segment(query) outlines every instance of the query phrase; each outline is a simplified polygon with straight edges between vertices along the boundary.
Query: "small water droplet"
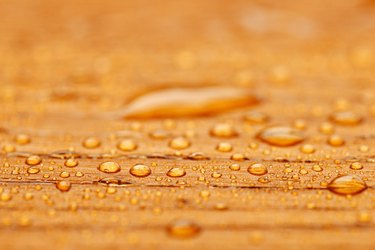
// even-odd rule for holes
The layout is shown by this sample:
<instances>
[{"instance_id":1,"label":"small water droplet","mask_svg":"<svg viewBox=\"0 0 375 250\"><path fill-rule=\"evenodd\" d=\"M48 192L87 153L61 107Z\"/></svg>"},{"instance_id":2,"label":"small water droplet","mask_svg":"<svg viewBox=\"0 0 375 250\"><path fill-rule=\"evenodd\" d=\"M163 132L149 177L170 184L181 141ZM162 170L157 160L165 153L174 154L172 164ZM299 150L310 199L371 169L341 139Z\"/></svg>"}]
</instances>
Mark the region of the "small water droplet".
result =
<instances>
[{"instance_id":1,"label":"small water droplet","mask_svg":"<svg viewBox=\"0 0 375 250\"><path fill-rule=\"evenodd\" d=\"M243 161L247 159L245 155L241 153L233 153L235 154L231 155L231 160L238 161Z\"/></svg>"},{"instance_id":2,"label":"small water droplet","mask_svg":"<svg viewBox=\"0 0 375 250\"><path fill-rule=\"evenodd\" d=\"M271 145L276 146L292 146L297 144L301 142L305 139L303 135L297 130L290 127L279 126L275 126L273 127L269 127L264 129L257 134L257 138Z\"/></svg>"},{"instance_id":3,"label":"small water droplet","mask_svg":"<svg viewBox=\"0 0 375 250\"><path fill-rule=\"evenodd\" d=\"M3 146L2 148L5 153L8 153L15 152L16 148L13 144L10 144L8 143L4 145Z\"/></svg>"},{"instance_id":4,"label":"small water droplet","mask_svg":"<svg viewBox=\"0 0 375 250\"><path fill-rule=\"evenodd\" d=\"M100 147L101 143L99 139L95 137L89 137L87 138L83 141L82 146L89 149L92 149Z\"/></svg>"},{"instance_id":5,"label":"small water droplet","mask_svg":"<svg viewBox=\"0 0 375 250\"><path fill-rule=\"evenodd\" d=\"M312 170L316 172L321 172L323 169L320 165L316 164L314 166L313 164Z\"/></svg>"},{"instance_id":6,"label":"small water droplet","mask_svg":"<svg viewBox=\"0 0 375 250\"><path fill-rule=\"evenodd\" d=\"M307 154L311 154L315 152L315 147L313 145L309 144L305 144L301 146L300 149L301 152Z\"/></svg>"},{"instance_id":7,"label":"small water droplet","mask_svg":"<svg viewBox=\"0 0 375 250\"><path fill-rule=\"evenodd\" d=\"M40 172L40 169L35 167L31 167L27 169L27 173L32 174L36 174Z\"/></svg>"},{"instance_id":8,"label":"small water droplet","mask_svg":"<svg viewBox=\"0 0 375 250\"><path fill-rule=\"evenodd\" d=\"M319 128L319 131L323 134L330 134L334 133L335 130L333 125L331 123L325 122L321 124Z\"/></svg>"},{"instance_id":9,"label":"small water droplet","mask_svg":"<svg viewBox=\"0 0 375 250\"><path fill-rule=\"evenodd\" d=\"M239 171L240 169L240 165L235 163L233 164L231 164L229 168L231 169L229 170L235 171Z\"/></svg>"},{"instance_id":10,"label":"small water droplet","mask_svg":"<svg viewBox=\"0 0 375 250\"><path fill-rule=\"evenodd\" d=\"M26 160L25 163L32 166L40 164L42 161L41 157L37 155L33 155L29 156Z\"/></svg>"},{"instance_id":11,"label":"small water droplet","mask_svg":"<svg viewBox=\"0 0 375 250\"><path fill-rule=\"evenodd\" d=\"M132 166L129 171L130 174L136 177L146 177L150 175L151 174L151 170L149 166L140 164L138 164L133 166Z\"/></svg>"},{"instance_id":12,"label":"small water droplet","mask_svg":"<svg viewBox=\"0 0 375 250\"><path fill-rule=\"evenodd\" d=\"M188 220L184 220L180 219L175 221L171 223L167 226L167 231L169 235L176 238L185 239L194 237L198 235L201 231L201 227L196 224L193 222Z\"/></svg>"},{"instance_id":13,"label":"small water droplet","mask_svg":"<svg viewBox=\"0 0 375 250\"><path fill-rule=\"evenodd\" d=\"M345 144L345 140L339 135L331 135L328 139L327 141L329 145L337 147L339 146L343 146Z\"/></svg>"},{"instance_id":14,"label":"small water droplet","mask_svg":"<svg viewBox=\"0 0 375 250\"><path fill-rule=\"evenodd\" d=\"M232 124L228 123L216 123L210 131L210 135L215 137L219 137L228 138L238 136L238 132L235 129Z\"/></svg>"},{"instance_id":15,"label":"small water droplet","mask_svg":"<svg viewBox=\"0 0 375 250\"><path fill-rule=\"evenodd\" d=\"M0 195L0 200L2 201L6 201L4 202L9 201L13 198L12 197L11 193L6 191L7 192L2 192Z\"/></svg>"},{"instance_id":16,"label":"small water droplet","mask_svg":"<svg viewBox=\"0 0 375 250\"><path fill-rule=\"evenodd\" d=\"M137 149L138 147L138 145L131 139L125 139L121 140L117 145L117 148L123 151L133 151Z\"/></svg>"},{"instance_id":17,"label":"small water droplet","mask_svg":"<svg viewBox=\"0 0 375 250\"><path fill-rule=\"evenodd\" d=\"M169 147L173 149L180 150L188 148L191 144L189 140L184 137L175 137L177 138L173 138L169 143Z\"/></svg>"},{"instance_id":18,"label":"small water droplet","mask_svg":"<svg viewBox=\"0 0 375 250\"><path fill-rule=\"evenodd\" d=\"M30 143L31 141L31 139L29 135L25 134L17 134L15 137L15 142L20 145L25 145Z\"/></svg>"},{"instance_id":19,"label":"small water droplet","mask_svg":"<svg viewBox=\"0 0 375 250\"><path fill-rule=\"evenodd\" d=\"M255 175L263 175L268 173L268 170L266 166L262 164L258 163L255 163L248 167L248 170L247 170L250 174Z\"/></svg>"},{"instance_id":20,"label":"small water droplet","mask_svg":"<svg viewBox=\"0 0 375 250\"><path fill-rule=\"evenodd\" d=\"M267 114L259 111L251 111L246 114L245 113L244 120L247 122L255 124L259 124L268 122L270 118L269 117Z\"/></svg>"},{"instance_id":21,"label":"small water droplet","mask_svg":"<svg viewBox=\"0 0 375 250\"><path fill-rule=\"evenodd\" d=\"M342 195L351 195L358 194L362 192L367 189L367 186L365 182L360 178L356 176L350 175L346 175L344 176L340 176L334 179L329 183L327 187L331 192Z\"/></svg>"},{"instance_id":22,"label":"small water droplet","mask_svg":"<svg viewBox=\"0 0 375 250\"><path fill-rule=\"evenodd\" d=\"M228 152L232 151L233 147L231 143L225 142L221 142L216 146L216 150L220 152Z\"/></svg>"},{"instance_id":23,"label":"small water droplet","mask_svg":"<svg viewBox=\"0 0 375 250\"><path fill-rule=\"evenodd\" d=\"M68 192L71 188L71 183L69 181L63 180L62 181L58 181L56 184L56 188L62 192Z\"/></svg>"},{"instance_id":24,"label":"small water droplet","mask_svg":"<svg viewBox=\"0 0 375 250\"><path fill-rule=\"evenodd\" d=\"M186 175L186 171L182 168L178 167L173 167L175 168L171 168L167 173L167 176L172 177L182 177Z\"/></svg>"},{"instance_id":25,"label":"small water droplet","mask_svg":"<svg viewBox=\"0 0 375 250\"><path fill-rule=\"evenodd\" d=\"M67 159L64 164L67 168L68 167L72 168L78 166L79 162L75 159L71 158L69 159Z\"/></svg>"},{"instance_id":26,"label":"small water droplet","mask_svg":"<svg viewBox=\"0 0 375 250\"><path fill-rule=\"evenodd\" d=\"M359 162L354 162L350 164L350 168L354 170L359 170L363 169L363 165Z\"/></svg>"},{"instance_id":27,"label":"small water droplet","mask_svg":"<svg viewBox=\"0 0 375 250\"><path fill-rule=\"evenodd\" d=\"M104 162L99 165L98 170L105 173L116 173L121 171L121 168L119 164L115 162L109 161L108 162Z\"/></svg>"}]
</instances>

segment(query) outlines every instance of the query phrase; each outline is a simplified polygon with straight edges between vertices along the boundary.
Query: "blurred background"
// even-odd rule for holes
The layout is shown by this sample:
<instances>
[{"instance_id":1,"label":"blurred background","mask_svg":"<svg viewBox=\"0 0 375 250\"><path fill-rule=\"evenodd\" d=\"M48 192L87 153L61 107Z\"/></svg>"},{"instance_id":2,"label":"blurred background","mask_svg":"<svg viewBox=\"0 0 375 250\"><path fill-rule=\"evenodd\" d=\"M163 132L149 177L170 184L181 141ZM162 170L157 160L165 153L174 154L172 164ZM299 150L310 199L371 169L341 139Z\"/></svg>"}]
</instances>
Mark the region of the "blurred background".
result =
<instances>
[{"instance_id":1,"label":"blurred background","mask_svg":"<svg viewBox=\"0 0 375 250\"><path fill-rule=\"evenodd\" d=\"M119 108L135 93L154 85L201 85L206 83L224 85L253 87L266 98L283 101L300 96L305 103L315 93L323 97L342 88L355 92L342 92L342 98L357 99L356 91L368 89L370 94L374 78L375 2L371 0L319 1L278 1L262 0L252 1L238 0L234 1L194 0L186 1L164 0L157 1L83 0L66 1L52 0L0 0L0 102L5 117L18 113L31 116L45 112L106 111ZM285 91L285 96L274 91ZM321 91L323 85L326 91Z\"/></svg>"}]
</instances>

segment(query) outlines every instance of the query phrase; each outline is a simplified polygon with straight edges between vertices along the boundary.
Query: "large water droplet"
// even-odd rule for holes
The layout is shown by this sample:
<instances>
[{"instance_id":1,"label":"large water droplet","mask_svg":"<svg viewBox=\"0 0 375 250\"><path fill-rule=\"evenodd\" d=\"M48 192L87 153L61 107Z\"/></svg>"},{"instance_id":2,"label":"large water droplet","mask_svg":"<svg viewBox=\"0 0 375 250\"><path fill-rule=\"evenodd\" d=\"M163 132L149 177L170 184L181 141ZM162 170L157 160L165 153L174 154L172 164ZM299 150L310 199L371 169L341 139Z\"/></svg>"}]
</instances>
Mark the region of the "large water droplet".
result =
<instances>
[{"instance_id":1,"label":"large water droplet","mask_svg":"<svg viewBox=\"0 0 375 250\"><path fill-rule=\"evenodd\" d=\"M191 88L169 88L151 92L140 96L134 100L126 107L124 109L106 114L107 117L118 118L155 118L180 117L210 115L223 112L237 108L244 107L258 103L258 100L251 90L247 89L234 87L214 86L209 87Z\"/></svg>"},{"instance_id":2,"label":"large water droplet","mask_svg":"<svg viewBox=\"0 0 375 250\"><path fill-rule=\"evenodd\" d=\"M332 192L342 195L352 195L360 193L367 189L367 186L365 182L360 178L356 176L350 175L344 175L346 176L341 176L334 179L328 184L327 188Z\"/></svg>"},{"instance_id":3,"label":"large water droplet","mask_svg":"<svg viewBox=\"0 0 375 250\"><path fill-rule=\"evenodd\" d=\"M330 117L332 121L340 125L357 125L361 123L363 119L362 116L350 111L340 111L342 112L337 112L331 115L331 117Z\"/></svg>"}]
</instances>

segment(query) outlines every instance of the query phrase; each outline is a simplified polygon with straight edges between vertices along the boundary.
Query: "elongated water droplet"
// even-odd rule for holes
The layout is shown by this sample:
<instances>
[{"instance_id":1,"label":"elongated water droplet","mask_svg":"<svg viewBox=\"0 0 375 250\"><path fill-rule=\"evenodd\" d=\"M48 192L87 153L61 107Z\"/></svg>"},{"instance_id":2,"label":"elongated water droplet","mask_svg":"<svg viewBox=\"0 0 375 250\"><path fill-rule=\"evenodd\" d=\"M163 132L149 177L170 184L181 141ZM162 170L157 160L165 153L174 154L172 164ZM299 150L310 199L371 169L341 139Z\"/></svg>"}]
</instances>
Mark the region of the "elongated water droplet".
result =
<instances>
[{"instance_id":1,"label":"elongated water droplet","mask_svg":"<svg viewBox=\"0 0 375 250\"><path fill-rule=\"evenodd\" d=\"M213 86L211 87L189 88L169 88L147 93L133 100L128 106L121 110L114 112L108 113L104 116L115 118L157 118L180 117L211 115L228 111L237 108L253 105L259 102L258 98L248 89L233 87Z\"/></svg>"},{"instance_id":2,"label":"elongated water droplet","mask_svg":"<svg viewBox=\"0 0 375 250\"><path fill-rule=\"evenodd\" d=\"M171 223L167 226L167 231L170 236L177 238L184 239L191 238L196 236L200 233L201 229L202 228L193 222L188 220L184 220L180 219L175 221Z\"/></svg>"},{"instance_id":3,"label":"elongated water droplet","mask_svg":"<svg viewBox=\"0 0 375 250\"><path fill-rule=\"evenodd\" d=\"M340 125L357 125L361 123L363 119L361 116L353 112L349 111L340 111L342 112L337 112L331 115L331 117L330 117L332 121Z\"/></svg>"},{"instance_id":4,"label":"elongated water droplet","mask_svg":"<svg viewBox=\"0 0 375 250\"><path fill-rule=\"evenodd\" d=\"M151 173L151 168L146 165L139 164L132 166L129 171L130 174L136 177L146 177L150 175Z\"/></svg>"},{"instance_id":5,"label":"elongated water droplet","mask_svg":"<svg viewBox=\"0 0 375 250\"><path fill-rule=\"evenodd\" d=\"M120 165L118 163L110 161L106 162L104 162L99 165L98 170L105 173L116 173L120 171L121 169Z\"/></svg>"},{"instance_id":6,"label":"elongated water droplet","mask_svg":"<svg viewBox=\"0 0 375 250\"><path fill-rule=\"evenodd\" d=\"M342 195L351 195L358 194L362 192L367 189L367 186L365 182L360 178L356 176L351 175L347 175L345 176L341 176L334 179L329 183L327 187L331 192Z\"/></svg>"}]
</instances>

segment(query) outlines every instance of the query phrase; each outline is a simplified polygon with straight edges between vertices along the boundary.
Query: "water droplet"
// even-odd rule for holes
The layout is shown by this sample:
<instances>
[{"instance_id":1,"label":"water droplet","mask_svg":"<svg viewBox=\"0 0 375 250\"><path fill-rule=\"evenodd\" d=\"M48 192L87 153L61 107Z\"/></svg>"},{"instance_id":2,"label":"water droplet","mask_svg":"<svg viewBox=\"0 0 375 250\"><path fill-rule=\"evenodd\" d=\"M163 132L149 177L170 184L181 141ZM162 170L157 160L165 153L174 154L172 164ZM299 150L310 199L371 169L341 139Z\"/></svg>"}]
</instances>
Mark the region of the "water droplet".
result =
<instances>
[{"instance_id":1,"label":"water droplet","mask_svg":"<svg viewBox=\"0 0 375 250\"><path fill-rule=\"evenodd\" d=\"M64 171L60 173L60 177L65 178L66 178L70 177L70 173L65 171Z\"/></svg>"},{"instance_id":2,"label":"water droplet","mask_svg":"<svg viewBox=\"0 0 375 250\"><path fill-rule=\"evenodd\" d=\"M172 177L182 177L186 175L186 171L183 168L175 167L173 168L172 168L167 172L167 176Z\"/></svg>"},{"instance_id":3,"label":"water droplet","mask_svg":"<svg viewBox=\"0 0 375 250\"><path fill-rule=\"evenodd\" d=\"M294 128L299 129L297 130L302 130L306 129L306 121L302 119L296 119L293 123Z\"/></svg>"},{"instance_id":4,"label":"water droplet","mask_svg":"<svg viewBox=\"0 0 375 250\"><path fill-rule=\"evenodd\" d=\"M172 135L167 131L159 129L156 130L154 130L149 133L150 138L155 139L164 139L169 137Z\"/></svg>"},{"instance_id":5,"label":"water droplet","mask_svg":"<svg viewBox=\"0 0 375 250\"><path fill-rule=\"evenodd\" d=\"M137 149L138 145L131 139L125 139L121 140L117 145L117 148L123 151L133 151Z\"/></svg>"},{"instance_id":6,"label":"water droplet","mask_svg":"<svg viewBox=\"0 0 375 250\"><path fill-rule=\"evenodd\" d=\"M321 166L316 164L317 165L313 165L312 170L316 172L321 172L323 169Z\"/></svg>"},{"instance_id":7,"label":"water droplet","mask_svg":"<svg viewBox=\"0 0 375 250\"><path fill-rule=\"evenodd\" d=\"M16 148L14 145L8 143L4 145L3 146L2 148L4 152L7 153L15 152Z\"/></svg>"},{"instance_id":8,"label":"water droplet","mask_svg":"<svg viewBox=\"0 0 375 250\"><path fill-rule=\"evenodd\" d=\"M98 170L105 173L116 173L122 170L119 164L115 162L109 161L108 162L104 162L99 165Z\"/></svg>"},{"instance_id":9,"label":"water droplet","mask_svg":"<svg viewBox=\"0 0 375 250\"><path fill-rule=\"evenodd\" d=\"M237 108L244 107L258 103L258 100L254 94L248 89L231 87L211 86L212 87L189 88L168 88L146 93L134 99L128 106L121 110L109 113L105 115L106 117L119 118L135 118L139 119L154 118L163 118L180 117L197 116L218 114L224 112Z\"/></svg>"},{"instance_id":10,"label":"water droplet","mask_svg":"<svg viewBox=\"0 0 375 250\"><path fill-rule=\"evenodd\" d=\"M301 142L305 139L303 135L298 130L288 127L279 126L275 126L273 127L269 127L264 129L257 134L257 138L271 145L276 146L292 146L297 144Z\"/></svg>"},{"instance_id":11,"label":"water droplet","mask_svg":"<svg viewBox=\"0 0 375 250\"><path fill-rule=\"evenodd\" d=\"M341 146L345 144L345 140L339 135L331 135L328 139L327 141L329 145L334 146L336 147Z\"/></svg>"},{"instance_id":12,"label":"water droplet","mask_svg":"<svg viewBox=\"0 0 375 250\"><path fill-rule=\"evenodd\" d=\"M64 164L67 168L68 167L72 168L78 166L79 162L75 159L71 158L72 159L67 159Z\"/></svg>"},{"instance_id":13,"label":"water droplet","mask_svg":"<svg viewBox=\"0 0 375 250\"><path fill-rule=\"evenodd\" d=\"M100 147L101 143L99 139L95 137L89 137L87 138L83 141L82 146L89 149L92 149Z\"/></svg>"},{"instance_id":14,"label":"water droplet","mask_svg":"<svg viewBox=\"0 0 375 250\"><path fill-rule=\"evenodd\" d=\"M245 155L241 153L236 153L232 155L231 156L231 160L238 161L243 161L247 159Z\"/></svg>"},{"instance_id":15,"label":"water droplet","mask_svg":"<svg viewBox=\"0 0 375 250\"><path fill-rule=\"evenodd\" d=\"M213 172L211 176L214 178L219 178L223 175L219 172L215 172L217 171Z\"/></svg>"},{"instance_id":16,"label":"water droplet","mask_svg":"<svg viewBox=\"0 0 375 250\"><path fill-rule=\"evenodd\" d=\"M42 161L41 157L37 155L33 155L29 156L26 160L25 163L32 166L40 164Z\"/></svg>"},{"instance_id":17,"label":"water droplet","mask_svg":"<svg viewBox=\"0 0 375 250\"><path fill-rule=\"evenodd\" d=\"M170 236L177 238L184 239L191 238L196 236L200 233L201 229L202 228L193 222L188 220L184 220L180 219L175 221L171 223L167 226L167 231Z\"/></svg>"},{"instance_id":18,"label":"water droplet","mask_svg":"<svg viewBox=\"0 0 375 250\"><path fill-rule=\"evenodd\" d=\"M40 172L40 169L35 167L31 167L27 169L27 173L32 174L36 174Z\"/></svg>"},{"instance_id":19,"label":"water droplet","mask_svg":"<svg viewBox=\"0 0 375 250\"><path fill-rule=\"evenodd\" d=\"M248 167L248 170L247 170L250 174L255 175L263 175L268 173L268 171L267 167L262 164L258 163L255 163Z\"/></svg>"},{"instance_id":20,"label":"water droplet","mask_svg":"<svg viewBox=\"0 0 375 250\"><path fill-rule=\"evenodd\" d=\"M219 137L228 138L238 136L238 134L232 124L228 123L216 123L210 131L210 135L215 137Z\"/></svg>"},{"instance_id":21,"label":"water droplet","mask_svg":"<svg viewBox=\"0 0 375 250\"><path fill-rule=\"evenodd\" d=\"M370 213L368 212L360 212L357 218L359 223L370 223L372 221L372 217Z\"/></svg>"},{"instance_id":22,"label":"water droplet","mask_svg":"<svg viewBox=\"0 0 375 250\"><path fill-rule=\"evenodd\" d=\"M244 119L245 121L250 123L257 124L265 123L269 121L269 116L266 114L262 112L258 111L251 111L246 114L245 113Z\"/></svg>"},{"instance_id":23,"label":"water droplet","mask_svg":"<svg viewBox=\"0 0 375 250\"><path fill-rule=\"evenodd\" d=\"M305 144L301 146L300 149L301 152L307 154L311 154L315 152L315 147L313 145L309 144Z\"/></svg>"},{"instance_id":24,"label":"water droplet","mask_svg":"<svg viewBox=\"0 0 375 250\"><path fill-rule=\"evenodd\" d=\"M13 198L12 197L11 193L7 192L2 192L0 195L0 200L3 201L9 201Z\"/></svg>"},{"instance_id":25,"label":"water droplet","mask_svg":"<svg viewBox=\"0 0 375 250\"><path fill-rule=\"evenodd\" d=\"M203 152L194 152L185 157L185 159L196 160L209 160L210 158L202 153Z\"/></svg>"},{"instance_id":26,"label":"water droplet","mask_svg":"<svg viewBox=\"0 0 375 250\"><path fill-rule=\"evenodd\" d=\"M239 171L240 169L240 165L235 163L233 164L231 164L229 168L231 169L229 170L235 171Z\"/></svg>"},{"instance_id":27,"label":"water droplet","mask_svg":"<svg viewBox=\"0 0 375 250\"><path fill-rule=\"evenodd\" d=\"M360 178L356 176L350 175L346 175L344 176L340 176L334 179L329 183L327 187L331 192L342 195L351 195L358 194L362 192L367 189L367 186L365 182Z\"/></svg>"},{"instance_id":28,"label":"water droplet","mask_svg":"<svg viewBox=\"0 0 375 250\"><path fill-rule=\"evenodd\" d=\"M354 170L359 170L363 169L363 165L359 162L354 162L350 164L350 168Z\"/></svg>"},{"instance_id":29,"label":"water droplet","mask_svg":"<svg viewBox=\"0 0 375 250\"><path fill-rule=\"evenodd\" d=\"M335 130L333 125L331 123L325 122L321 124L319 128L319 131L324 134L332 134L334 131Z\"/></svg>"},{"instance_id":30,"label":"water droplet","mask_svg":"<svg viewBox=\"0 0 375 250\"><path fill-rule=\"evenodd\" d=\"M71 188L71 183L69 181L63 180L62 181L58 181L56 184L56 188L62 192L68 192Z\"/></svg>"},{"instance_id":31,"label":"water droplet","mask_svg":"<svg viewBox=\"0 0 375 250\"><path fill-rule=\"evenodd\" d=\"M146 165L139 164L132 166L129 171L130 174L136 177L146 177L150 175L151 173L151 168Z\"/></svg>"},{"instance_id":32,"label":"water droplet","mask_svg":"<svg viewBox=\"0 0 375 250\"><path fill-rule=\"evenodd\" d=\"M17 134L15 137L15 142L20 145L22 145L29 144L31 141L31 139L29 135L25 134Z\"/></svg>"},{"instance_id":33,"label":"water droplet","mask_svg":"<svg viewBox=\"0 0 375 250\"><path fill-rule=\"evenodd\" d=\"M353 112L349 111L340 111L342 112L337 112L331 115L331 117L330 117L332 121L340 125L357 125L361 123L363 119L361 116Z\"/></svg>"},{"instance_id":34,"label":"water droplet","mask_svg":"<svg viewBox=\"0 0 375 250\"><path fill-rule=\"evenodd\" d=\"M232 151L233 147L232 144L231 144L227 142L221 142L216 146L216 150L222 152L228 152Z\"/></svg>"},{"instance_id":35,"label":"water droplet","mask_svg":"<svg viewBox=\"0 0 375 250\"><path fill-rule=\"evenodd\" d=\"M184 137L175 137L177 138L173 138L169 143L169 147L173 149L180 150L188 148L191 144L189 140Z\"/></svg>"}]
</instances>

